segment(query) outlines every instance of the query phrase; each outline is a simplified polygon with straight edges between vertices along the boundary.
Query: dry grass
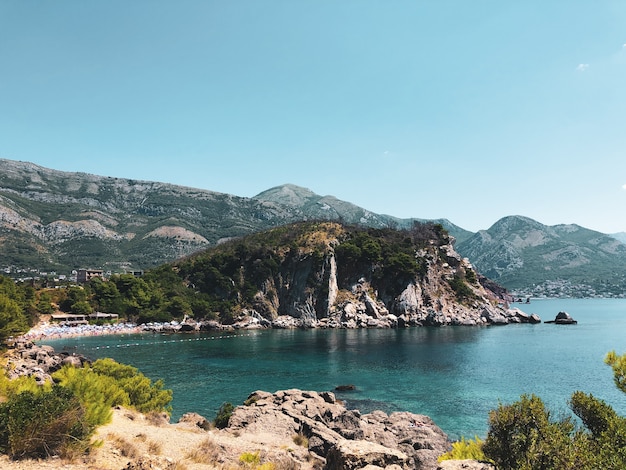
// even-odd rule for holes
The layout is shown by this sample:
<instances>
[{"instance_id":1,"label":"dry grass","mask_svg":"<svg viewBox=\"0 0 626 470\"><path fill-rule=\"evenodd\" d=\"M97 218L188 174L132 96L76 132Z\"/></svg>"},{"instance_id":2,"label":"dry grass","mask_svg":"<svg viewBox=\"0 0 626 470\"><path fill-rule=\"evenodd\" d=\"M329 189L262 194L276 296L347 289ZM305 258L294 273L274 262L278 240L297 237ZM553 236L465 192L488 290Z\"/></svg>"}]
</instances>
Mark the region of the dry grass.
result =
<instances>
[{"instance_id":1,"label":"dry grass","mask_svg":"<svg viewBox=\"0 0 626 470\"><path fill-rule=\"evenodd\" d=\"M357 296L350 291L345 289L341 289L337 292L337 296L335 302L336 305L341 305L348 302L357 302L358 299Z\"/></svg>"},{"instance_id":2,"label":"dry grass","mask_svg":"<svg viewBox=\"0 0 626 470\"><path fill-rule=\"evenodd\" d=\"M164 425L169 424L169 416L165 413L153 411L146 414L145 415L146 420L151 424L156 426L160 426Z\"/></svg>"},{"instance_id":3,"label":"dry grass","mask_svg":"<svg viewBox=\"0 0 626 470\"><path fill-rule=\"evenodd\" d=\"M160 455L162 451L162 445L159 443L155 441L148 441L147 444L148 453L155 455Z\"/></svg>"},{"instance_id":4,"label":"dry grass","mask_svg":"<svg viewBox=\"0 0 626 470\"><path fill-rule=\"evenodd\" d=\"M272 462L274 470L300 470L301 465L288 456L280 456L273 460Z\"/></svg>"},{"instance_id":5,"label":"dry grass","mask_svg":"<svg viewBox=\"0 0 626 470\"><path fill-rule=\"evenodd\" d=\"M122 456L132 459L138 458L141 455L137 447L132 443L120 436L116 434L109 434L108 439L113 443L114 447L118 449Z\"/></svg>"},{"instance_id":6,"label":"dry grass","mask_svg":"<svg viewBox=\"0 0 626 470\"><path fill-rule=\"evenodd\" d=\"M292 439L295 444L302 447L308 448L308 446L309 442L307 437L302 434L295 434Z\"/></svg>"},{"instance_id":7,"label":"dry grass","mask_svg":"<svg viewBox=\"0 0 626 470\"><path fill-rule=\"evenodd\" d=\"M190 451L186 456L186 458L196 463L205 464L211 464L217 461L221 453L221 449L219 445L214 442L212 438L208 437L199 445L195 448Z\"/></svg>"}]
</instances>

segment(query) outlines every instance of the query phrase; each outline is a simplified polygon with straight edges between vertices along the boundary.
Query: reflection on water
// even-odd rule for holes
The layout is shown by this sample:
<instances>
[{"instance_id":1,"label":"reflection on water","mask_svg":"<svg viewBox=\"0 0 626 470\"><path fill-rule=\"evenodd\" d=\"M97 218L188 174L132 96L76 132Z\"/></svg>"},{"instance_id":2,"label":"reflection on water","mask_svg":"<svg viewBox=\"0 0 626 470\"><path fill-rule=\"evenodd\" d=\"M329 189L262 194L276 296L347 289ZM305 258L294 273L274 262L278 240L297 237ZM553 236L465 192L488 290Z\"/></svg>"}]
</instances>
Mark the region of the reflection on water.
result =
<instances>
[{"instance_id":1,"label":"reflection on water","mask_svg":"<svg viewBox=\"0 0 626 470\"><path fill-rule=\"evenodd\" d=\"M482 435L486 434L488 411L502 402L513 402L523 393L535 393L556 410L566 410L567 401L574 390L584 390L605 400L626 415L625 397L613 385L610 369L603 364L603 356L611 349L626 353L626 300L550 300L522 306L527 313L537 313L544 319L552 319L560 309L568 311L580 324L573 326L546 325L512 325L501 327L453 327L392 330L276 330L215 334L166 335L156 334L76 338L46 342L57 348L67 346L94 358L109 356L137 367L150 377L164 379L166 387L174 389L174 419L188 411L195 411L212 419L222 402L242 403L252 391L297 388L322 391L344 384L354 384L357 389L351 392L337 392L337 396L363 412L381 409L385 411L406 410L431 416L452 437Z\"/></svg>"}]
</instances>

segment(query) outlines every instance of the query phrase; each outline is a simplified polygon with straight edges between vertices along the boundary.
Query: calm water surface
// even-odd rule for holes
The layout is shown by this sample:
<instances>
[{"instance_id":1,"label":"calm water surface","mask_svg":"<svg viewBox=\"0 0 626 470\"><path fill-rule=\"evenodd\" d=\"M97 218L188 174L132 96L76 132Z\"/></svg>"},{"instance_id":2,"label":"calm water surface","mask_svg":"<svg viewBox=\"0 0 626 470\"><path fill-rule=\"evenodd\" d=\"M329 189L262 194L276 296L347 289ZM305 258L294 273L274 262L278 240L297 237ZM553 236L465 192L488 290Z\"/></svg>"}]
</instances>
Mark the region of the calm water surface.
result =
<instances>
[{"instance_id":1,"label":"calm water surface","mask_svg":"<svg viewBox=\"0 0 626 470\"><path fill-rule=\"evenodd\" d=\"M557 413L568 412L567 401L574 391L582 390L605 400L622 414L626 414L626 396L614 387L611 369L602 362L607 351L626 352L626 300L618 299L562 300L535 300L530 305L515 304L526 312L539 314L543 320L553 319L560 310L566 310L578 321L578 325L512 325L497 327L452 327L391 330L278 330L244 332L233 334L155 335L151 334L77 338L44 341L59 350L68 346L92 358L110 357L135 366L152 379L160 378L174 391L173 420L191 410L212 419L222 402L242 403L253 390L275 391L281 389L333 390L339 384L355 384L355 392L337 392L337 396L365 413L378 408L386 411L405 410L428 415L453 438L486 434L488 413L500 403L510 403L525 393L536 393Z\"/></svg>"}]
</instances>

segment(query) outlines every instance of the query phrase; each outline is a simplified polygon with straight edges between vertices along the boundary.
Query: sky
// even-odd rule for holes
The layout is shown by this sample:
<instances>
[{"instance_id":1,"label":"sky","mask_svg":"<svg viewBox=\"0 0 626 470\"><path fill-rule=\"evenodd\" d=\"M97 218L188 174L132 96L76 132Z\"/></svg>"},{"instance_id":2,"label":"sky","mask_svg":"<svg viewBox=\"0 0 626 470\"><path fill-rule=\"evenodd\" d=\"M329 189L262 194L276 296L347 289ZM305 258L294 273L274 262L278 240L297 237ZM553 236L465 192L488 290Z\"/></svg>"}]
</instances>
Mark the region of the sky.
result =
<instances>
[{"instance_id":1,"label":"sky","mask_svg":"<svg viewBox=\"0 0 626 470\"><path fill-rule=\"evenodd\" d=\"M52 169L177 184L248 197L288 182L395 217L444 218L469 231L485 230L505 215L524 215L547 225L574 223L604 233L626 232L626 3L622 0L530 0L511 2L496 0L172 0L0 1L0 158L30 162Z\"/></svg>"}]
</instances>

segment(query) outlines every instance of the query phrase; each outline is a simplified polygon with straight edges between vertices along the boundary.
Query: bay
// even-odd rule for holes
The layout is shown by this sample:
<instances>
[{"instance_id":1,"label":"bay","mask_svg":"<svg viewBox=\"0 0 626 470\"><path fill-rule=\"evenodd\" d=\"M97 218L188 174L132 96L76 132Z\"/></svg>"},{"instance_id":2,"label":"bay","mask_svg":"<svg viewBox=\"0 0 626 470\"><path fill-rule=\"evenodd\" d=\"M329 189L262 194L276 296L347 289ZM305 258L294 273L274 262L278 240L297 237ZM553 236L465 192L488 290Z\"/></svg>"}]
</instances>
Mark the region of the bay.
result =
<instances>
[{"instance_id":1,"label":"bay","mask_svg":"<svg viewBox=\"0 0 626 470\"><path fill-rule=\"evenodd\" d=\"M262 330L227 333L162 335L158 334L119 335L71 338L41 341L60 350L67 348L94 359L108 357L135 366L152 379L161 378L174 393L172 420L191 410L212 420L222 402L240 404L255 390L273 391L291 388L322 391L346 384L355 384L356 391L335 393L350 406L365 413L379 408L387 412L404 410L428 415L452 438L485 436L488 428L488 413L500 403L511 403L524 394L536 393L556 414L569 413L567 402L574 390L582 390L606 401L621 414L626 415L626 396L615 387L611 369L602 362L608 350L626 353L626 299L549 299L514 305L529 313L537 313L544 320L553 319L560 310L567 311L578 321L577 325L536 324L483 327L455 327L370 330Z\"/></svg>"}]
</instances>

